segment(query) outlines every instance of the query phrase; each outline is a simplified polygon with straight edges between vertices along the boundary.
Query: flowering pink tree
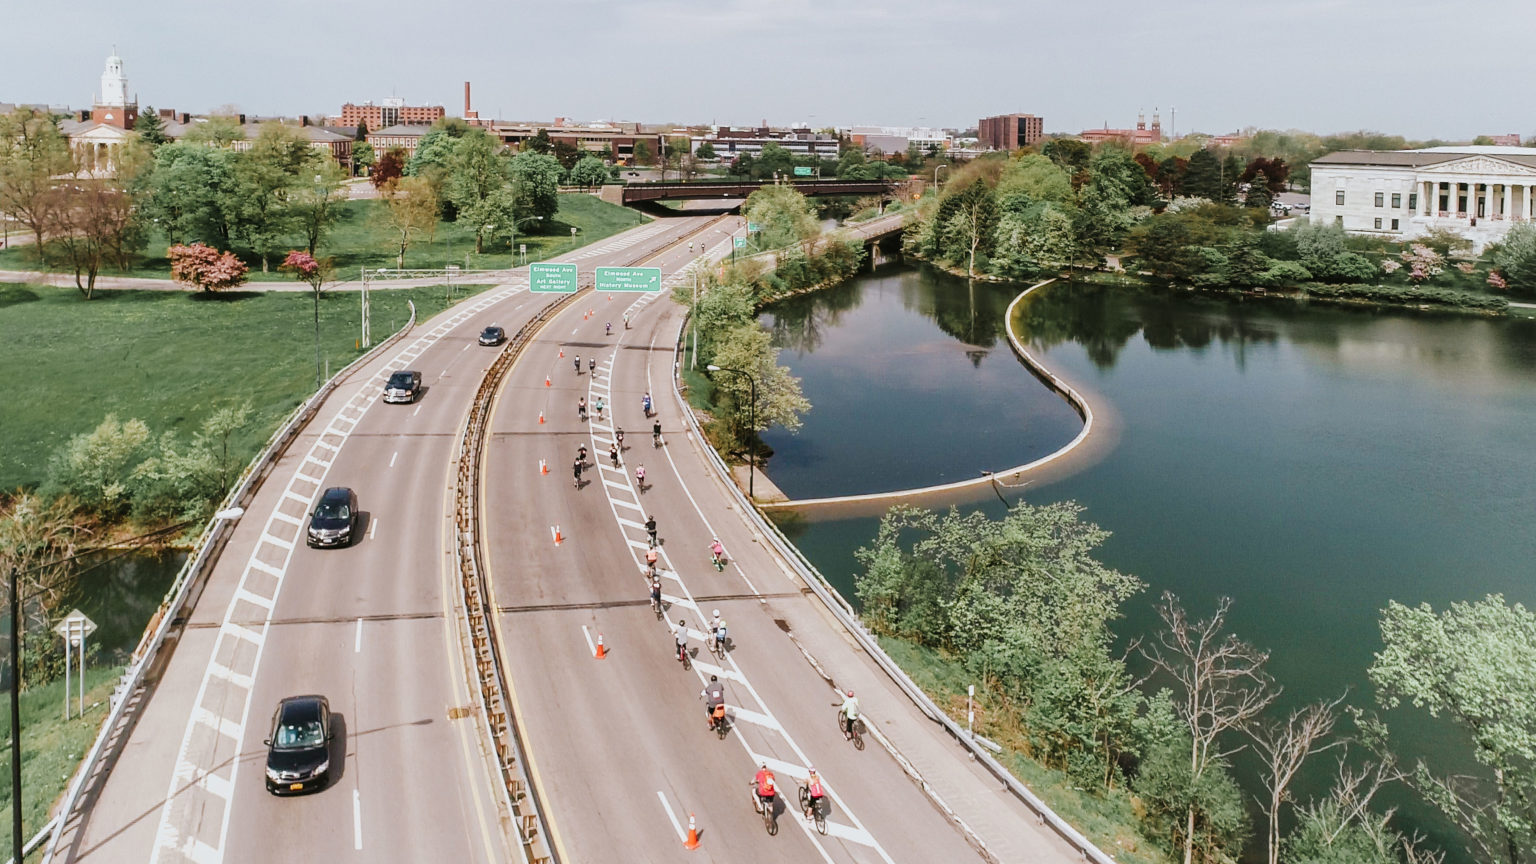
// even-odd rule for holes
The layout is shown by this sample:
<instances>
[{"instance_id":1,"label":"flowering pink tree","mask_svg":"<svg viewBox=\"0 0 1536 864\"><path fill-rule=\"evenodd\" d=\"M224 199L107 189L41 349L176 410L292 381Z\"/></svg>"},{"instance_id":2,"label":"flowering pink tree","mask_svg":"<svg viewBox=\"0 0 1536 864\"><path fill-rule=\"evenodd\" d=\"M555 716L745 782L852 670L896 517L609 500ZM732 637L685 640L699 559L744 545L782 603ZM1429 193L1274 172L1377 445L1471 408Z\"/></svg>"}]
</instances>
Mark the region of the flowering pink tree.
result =
<instances>
[{"instance_id":1,"label":"flowering pink tree","mask_svg":"<svg viewBox=\"0 0 1536 864\"><path fill-rule=\"evenodd\" d=\"M1497 270L1493 270L1488 273L1487 284L1491 287L1499 291L1507 290L1508 286L1507 280Z\"/></svg>"},{"instance_id":2,"label":"flowering pink tree","mask_svg":"<svg viewBox=\"0 0 1536 864\"><path fill-rule=\"evenodd\" d=\"M1438 253L1424 244L1414 243L1399 256L1409 268L1408 278L1415 286L1443 273L1444 268L1444 258Z\"/></svg>"},{"instance_id":3,"label":"flowering pink tree","mask_svg":"<svg viewBox=\"0 0 1536 864\"><path fill-rule=\"evenodd\" d=\"M173 281L198 287L207 293L236 287L246 282L248 267L231 252L221 252L200 242L189 245L176 245L169 248L167 254L171 264L171 274Z\"/></svg>"},{"instance_id":4,"label":"flowering pink tree","mask_svg":"<svg viewBox=\"0 0 1536 864\"><path fill-rule=\"evenodd\" d=\"M319 301L325 281L329 278L331 269L329 261L318 260L308 252L300 250L288 252L279 269L293 272L298 279L310 284L313 302L315 347L317 364L317 390L323 383L323 358L320 340Z\"/></svg>"},{"instance_id":5,"label":"flowering pink tree","mask_svg":"<svg viewBox=\"0 0 1536 864\"><path fill-rule=\"evenodd\" d=\"M1399 262L1391 259L1386 259L1381 262L1381 268L1385 274L1392 275L1402 268L1403 265Z\"/></svg>"}]
</instances>

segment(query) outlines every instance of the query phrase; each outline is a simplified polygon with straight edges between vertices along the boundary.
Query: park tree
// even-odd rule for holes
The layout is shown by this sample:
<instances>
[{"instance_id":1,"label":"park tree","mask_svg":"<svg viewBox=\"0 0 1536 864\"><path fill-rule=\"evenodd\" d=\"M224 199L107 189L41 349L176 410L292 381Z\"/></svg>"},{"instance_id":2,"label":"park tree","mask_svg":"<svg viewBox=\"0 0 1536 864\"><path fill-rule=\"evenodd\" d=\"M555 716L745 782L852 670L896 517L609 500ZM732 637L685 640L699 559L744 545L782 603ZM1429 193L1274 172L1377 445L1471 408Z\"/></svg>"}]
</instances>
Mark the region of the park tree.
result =
<instances>
[{"instance_id":1,"label":"park tree","mask_svg":"<svg viewBox=\"0 0 1536 864\"><path fill-rule=\"evenodd\" d=\"M411 243L419 237L431 238L435 232L439 214L438 198L429 180L423 177L415 176L402 178L385 186L381 191L385 204L378 212L383 223L396 238L397 254L397 268L404 269L404 256Z\"/></svg>"},{"instance_id":2,"label":"park tree","mask_svg":"<svg viewBox=\"0 0 1536 864\"><path fill-rule=\"evenodd\" d=\"M1284 159L1278 157L1268 158L1260 156L1252 159L1247 165L1237 180L1241 183L1252 183L1256 175L1263 173L1267 190L1274 196L1286 190L1290 169Z\"/></svg>"},{"instance_id":3,"label":"park tree","mask_svg":"<svg viewBox=\"0 0 1536 864\"><path fill-rule=\"evenodd\" d=\"M367 136L369 133L369 129L365 120L360 119L354 132L354 141L366 143Z\"/></svg>"},{"instance_id":4,"label":"park tree","mask_svg":"<svg viewBox=\"0 0 1536 864\"><path fill-rule=\"evenodd\" d=\"M1058 138L1046 142L1041 149L1041 153L1067 172L1072 179L1074 186L1081 185L1078 176L1087 170L1092 156L1092 146L1086 142L1069 138Z\"/></svg>"},{"instance_id":5,"label":"park tree","mask_svg":"<svg viewBox=\"0 0 1536 864\"><path fill-rule=\"evenodd\" d=\"M238 221L234 152L183 141L156 148L153 167L146 180L147 214L173 244L197 241L229 248L236 232Z\"/></svg>"},{"instance_id":6,"label":"park tree","mask_svg":"<svg viewBox=\"0 0 1536 864\"><path fill-rule=\"evenodd\" d=\"M1038 154L1025 154L1010 161L999 176L996 189L1000 201L1013 193L1023 193L1032 202L1051 202L1071 208L1075 201L1075 195L1068 172L1046 156Z\"/></svg>"},{"instance_id":7,"label":"park tree","mask_svg":"<svg viewBox=\"0 0 1536 864\"><path fill-rule=\"evenodd\" d=\"M565 139L554 141L551 153L568 173L582 157L582 152L576 145Z\"/></svg>"},{"instance_id":8,"label":"park tree","mask_svg":"<svg viewBox=\"0 0 1536 864\"><path fill-rule=\"evenodd\" d=\"M1289 799L1289 788L1308 758L1318 753L1343 746L1344 740L1329 738L1337 719L1338 708L1344 697L1333 700L1314 703L1291 711L1283 721L1259 721L1248 730L1262 764L1260 780L1266 794L1257 801L1267 820L1267 864L1280 864L1282 807Z\"/></svg>"},{"instance_id":9,"label":"park tree","mask_svg":"<svg viewBox=\"0 0 1536 864\"><path fill-rule=\"evenodd\" d=\"M585 188L589 188L602 185L608 179L608 172L600 159L592 155L588 155L581 158L570 171L570 183Z\"/></svg>"},{"instance_id":10,"label":"park tree","mask_svg":"<svg viewBox=\"0 0 1536 864\"><path fill-rule=\"evenodd\" d=\"M967 275L974 278L977 254L990 252L995 235L997 216L996 197L985 180L979 177L963 185L952 184L943 191L935 221L942 244L952 258L967 258Z\"/></svg>"},{"instance_id":11,"label":"park tree","mask_svg":"<svg viewBox=\"0 0 1536 864\"><path fill-rule=\"evenodd\" d=\"M713 160L717 158L716 152L711 141L706 141L701 142L695 151L695 155L698 159L705 160Z\"/></svg>"},{"instance_id":12,"label":"park tree","mask_svg":"<svg viewBox=\"0 0 1536 864\"><path fill-rule=\"evenodd\" d=\"M369 174L370 170L377 160L377 155L371 144L365 140L354 143L352 150L352 163L355 173Z\"/></svg>"},{"instance_id":13,"label":"park tree","mask_svg":"<svg viewBox=\"0 0 1536 864\"><path fill-rule=\"evenodd\" d=\"M191 125L182 140L188 143L213 147L221 149L229 149L236 141L245 140L245 131L237 116L218 114Z\"/></svg>"},{"instance_id":14,"label":"park tree","mask_svg":"<svg viewBox=\"0 0 1536 864\"><path fill-rule=\"evenodd\" d=\"M1491 250L1492 264L1510 292L1526 295L1536 294L1536 223L1523 221L1513 224L1500 243Z\"/></svg>"},{"instance_id":15,"label":"park tree","mask_svg":"<svg viewBox=\"0 0 1536 864\"><path fill-rule=\"evenodd\" d=\"M344 185L345 171L331 159L323 158L317 161L312 182L299 181L291 191L289 207L293 223L304 237L306 250L312 257L323 241L326 233L334 223L340 219L347 197Z\"/></svg>"},{"instance_id":16,"label":"park tree","mask_svg":"<svg viewBox=\"0 0 1536 864\"><path fill-rule=\"evenodd\" d=\"M520 152L510 160L510 172L515 181L515 186L519 199L518 208L520 218L526 216L536 216L546 222L552 222L559 210L558 189L564 170L553 156L529 152Z\"/></svg>"},{"instance_id":17,"label":"park tree","mask_svg":"<svg viewBox=\"0 0 1536 864\"><path fill-rule=\"evenodd\" d=\"M529 152L542 155L553 155L554 145L546 128L540 128L537 133L526 140L520 148L521 152Z\"/></svg>"},{"instance_id":18,"label":"park tree","mask_svg":"<svg viewBox=\"0 0 1536 864\"><path fill-rule=\"evenodd\" d=\"M128 256L143 247L144 239L132 197L125 188L113 181L100 180L74 184L61 184L52 191L56 199L47 209L49 221L47 233L51 247L62 252L63 258L73 270L76 287L86 301L92 299L96 280L103 263L110 260L124 265Z\"/></svg>"},{"instance_id":19,"label":"park tree","mask_svg":"<svg viewBox=\"0 0 1536 864\"><path fill-rule=\"evenodd\" d=\"M1421 760L1407 782L1465 832L1475 859L1502 864L1529 864L1536 846L1536 656L1536 614L1495 594L1475 602L1455 602L1439 615L1427 604L1411 607L1392 601L1383 612L1380 624L1383 644L1368 672L1383 708L1396 708L1407 702L1437 718L1448 718L1470 740L1472 756L1483 770L1475 775L1439 775Z\"/></svg>"},{"instance_id":20,"label":"park tree","mask_svg":"<svg viewBox=\"0 0 1536 864\"><path fill-rule=\"evenodd\" d=\"M320 337L320 327L319 304L324 285L331 277L333 269L329 261L322 261L314 258L312 254L302 251L289 251L279 269L293 273L297 279L309 285L312 298L313 312L313 329L316 364L316 385L317 391L323 384L323 356Z\"/></svg>"},{"instance_id":21,"label":"park tree","mask_svg":"<svg viewBox=\"0 0 1536 864\"><path fill-rule=\"evenodd\" d=\"M769 141L763 145L752 167L752 177L759 179L770 179L776 174L783 176L792 175L795 163L793 155L781 145L773 141Z\"/></svg>"},{"instance_id":22,"label":"park tree","mask_svg":"<svg viewBox=\"0 0 1536 864\"><path fill-rule=\"evenodd\" d=\"M1215 811L1202 812L1203 802L1198 793L1224 772L1227 759L1244 748L1231 742L1231 735L1248 730L1279 693L1264 669L1268 655L1225 631L1225 619L1231 605L1231 598L1220 598L1213 616L1192 622L1176 597L1166 591L1156 609L1165 627L1142 651L1144 657L1173 683L1173 704L1184 725L1185 760L1189 797L1184 807L1181 856L1184 864L1194 864L1200 834L1199 823L1210 821ZM1200 851L1202 860L1217 860L1222 851L1235 855L1238 849L1208 848Z\"/></svg>"},{"instance_id":23,"label":"park tree","mask_svg":"<svg viewBox=\"0 0 1536 864\"><path fill-rule=\"evenodd\" d=\"M1171 201L1176 197L1185 194L1183 186L1189 163L1187 159L1177 156L1169 156L1158 163L1156 179L1156 184L1162 197Z\"/></svg>"},{"instance_id":24,"label":"park tree","mask_svg":"<svg viewBox=\"0 0 1536 864\"><path fill-rule=\"evenodd\" d=\"M1251 180L1245 197L1244 204L1247 208L1258 210L1264 210L1269 208L1273 200L1273 194L1270 189L1268 176L1262 171L1258 171Z\"/></svg>"},{"instance_id":25,"label":"park tree","mask_svg":"<svg viewBox=\"0 0 1536 864\"><path fill-rule=\"evenodd\" d=\"M17 593L28 600L21 605L19 639L22 643L24 660L20 684L23 689L46 682L52 676L25 661L30 656L34 661L50 650L53 637L49 624L60 611L59 606L77 583L77 563L73 560L80 542L90 535L90 531L65 498L46 498L22 490L0 505L0 571L17 581Z\"/></svg>"},{"instance_id":26,"label":"park tree","mask_svg":"<svg viewBox=\"0 0 1536 864\"><path fill-rule=\"evenodd\" d=\"M1220 160L1216 154L1207 148L1196 151L1189 159L1179 193L1184 196L1203 198L1210 201L1224 201L1222 186L1222 170Z\"/></svg>"},{"instance_id":27,"label":"park tree","mask_svg":"<svg viewBox=\"0 0 1536 864\"><path fill-rule=\"evenodd\" d=\"M812 407L803 394L799 379L791 375L788 368L778 363L779 349L773 347L771 334L753 321L726 332L714 347L713 363L721 368L741 370L752 376L756 383L755 411L751 409L752 385L740 375L716 374L714 380L716 389L726 400L726 414L730 423L738 430L737 441L746 442L756 434L776 425L790 432L797 431L802 424L801 416Z\"/></svg>"},{"instance_id":28,"label":"park tree","mask_svg":"<svg viewBox=\"0 0 1536 864\"><path fill-rule=\"evenodd\" d=\"M263 272L268 272L270 255L291 231L294 215L290 207L292 195L300 185L309 182L309 175L318 170L320 158L297 129L277 123L267 123L262 125L250 149L234 155L232 195L224 204L232 211L236 229L260 260Z\"/></svg>"},{"instance_id":29,"label":"park tree","mask_svg":"<svg viewBox=\"0 0 1536 864\"><path fill-rule=\"evenodd\" d=\"M459 221L470 220L470 224L477 226L477 252L482 251L481 240L493 243L505 237L508 241L515 235L516 226L524 220L537 221L520 214L517 184L508 182L484 198L459 211Z\"/></svg>"},{"instance_id":30,"label":"park tree","mask_svg":"<svg viewBox=\"0 0 1536 864\"><path fill-rule=\"evenodd\" d=\"M207 293L233 288L245 283L247 276L247 266L230 251L221 252L200 242L189 245L173 245L166 251L171 265L171 277L173 281L196 287Z\"/></svg>"},{"instance_id":31,"label":"park tree","mask_svg":"<svg viewBox=\"0 0 1536 864\"><path fill-rule=\"evenodd\" d=\"M135 119L134 129L140 139L152 146L157 146L170 142L165 132L164 123L153 106L147 106Z\"/></svg>"},{"instance_id":32,"label":"park tree","mask_svg":"<svg viewBox=\"0 0 1536 864\"><path fill-rule=\"evenodd\" d=\"M50 115L23 107L6 114L0 114L0 213L6 213L25 224L33 234L38 254L43 254L45 233L52 218L50 208L59 200L53 195L54 177L71 173L74 167L68 143Z\"/></svg>"},{"instance_id":33,"label":"park tree","mask_svg":"<svg viewBox=\"0 0 1536 864\"><path fill-rule=\"evenodd\" d=\"M403 176L406 162L406 152L401 148L388 148L384 153L379 155L369 171L370 180L377 190Z\"/></svg>"},{"instance_id":34,"label":"park tree","mask_svg":"<svg viewBox=\"0 0 1536 864\"><path fill-rule=\"evenodd\" d=\"M484 130L470 126L460 118L446 118L437 122L423 135L405 168L404 175L424 178L430 183L444 217L451 220L456 218L456 204L448 187L453 170L451 164L454 154L461 139L473 134L488 135Z\"/></svg>"},{"instance_id":35,"label":"park tree","mask_svg":"<svg viewBox=\"0 0 1536 864\"><path fill-rule=\"evenodd\" d=\"M447 163L446 196L455 204L461 222L466 215L484 217L484 202L508 184L509 178L507 163L500 153L501 143L484 130L474 129L459 138ZM482 222L477 218L473 223L476 241L476 253L483 253L484 229L487 222Z\"/></svg>"},{"instance_id":36,"label":"park tree","mask_svg":"<svg viewBox=\"0 0 1536 864\"><path fill-rule=\"evenodd\" d=\"M764 248L776 249L807 242L821 233L814 208L806 197L790 186L770 185L755 189L743 205L743 214L748 221L759 225L759 243Z\"/></svg>"},{"instance_id":37,"label":"park tree","mask_svg":"<svg viewBox=\"0 0 1536 864\"><path fill-rule=\"evenodd\" d=\"M652 164L656 157L654 149L647 140L635 140L632 150L632 164L644 166Z\"/></svg>"}]
</instances>

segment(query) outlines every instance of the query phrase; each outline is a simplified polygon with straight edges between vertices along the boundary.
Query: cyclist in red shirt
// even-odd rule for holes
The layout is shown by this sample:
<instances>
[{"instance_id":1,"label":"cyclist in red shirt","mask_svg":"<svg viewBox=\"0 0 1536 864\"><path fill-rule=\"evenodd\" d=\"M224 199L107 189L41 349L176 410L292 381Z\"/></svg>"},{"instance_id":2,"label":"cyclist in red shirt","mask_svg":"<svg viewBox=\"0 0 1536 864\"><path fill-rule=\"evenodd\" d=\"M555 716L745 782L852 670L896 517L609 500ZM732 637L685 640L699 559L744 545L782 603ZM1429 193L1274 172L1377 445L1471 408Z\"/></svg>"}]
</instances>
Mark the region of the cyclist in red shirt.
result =
<instances>
[{"instance_id":1,"label":"cyclist in red shirt","mask_svg":"<svg viewBox=\"0 0 1536 864\"><path fill-rule=\"evenodd\" d=\"M774 775L767 767L764 762L754 778L755 791L761 806L765 808L771 808L776 794L776 787Z\"/></svg>"}]
</instances>

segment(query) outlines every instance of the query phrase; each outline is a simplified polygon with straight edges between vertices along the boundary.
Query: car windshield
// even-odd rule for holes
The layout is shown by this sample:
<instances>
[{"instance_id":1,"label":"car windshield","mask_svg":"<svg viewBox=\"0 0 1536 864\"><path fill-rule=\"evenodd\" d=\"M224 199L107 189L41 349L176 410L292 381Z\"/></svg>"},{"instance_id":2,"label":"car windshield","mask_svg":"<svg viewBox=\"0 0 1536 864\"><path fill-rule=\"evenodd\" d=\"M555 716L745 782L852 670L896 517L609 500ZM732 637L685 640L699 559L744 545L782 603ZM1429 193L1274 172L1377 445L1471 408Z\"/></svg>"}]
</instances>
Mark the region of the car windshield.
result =
<instances>
[{"instance_id":1,"label":"car windshield","mask_svg":"<svg viewBox=\"0 0 1536 864\"><path fill-rule=\"evenodd\" d=\"M317 719L306 722L280 725L274 738L274 748L284 750L312 748L323 744L325 736L321 723Z\"/></svg>"},{"instance_id":2,"label":"car windshield","mask_svg":"<svg viewBox=\"0 0 1536 864\"><path fill-rule=\"evenodd\" d=\"M318 506L314 514L317 519L350 519L350 507L345 503L341 502L323 501Z\"/></svg>"},{"instance_id":3,"label":"car windshield","mask_svg":"<svg viewBox=\"0 0 1536 864\"><path fill-rule=\"evenodd\" d=\"M410 386L411 382L411 376L407 373L396 373L391 376L388 385L391 388L405 388Z\"/></svg>"},{"instance_id":4,"label":"car windshield","mask_svg":"<svg viewBox=\"0 0 1536 864\"><path fill-rule=\"evenodd\" d=\"M500 328L495 327L491 327L482 331L484 336L491 337L499 336L501 332Z\"/></svg>"}]
</instances>

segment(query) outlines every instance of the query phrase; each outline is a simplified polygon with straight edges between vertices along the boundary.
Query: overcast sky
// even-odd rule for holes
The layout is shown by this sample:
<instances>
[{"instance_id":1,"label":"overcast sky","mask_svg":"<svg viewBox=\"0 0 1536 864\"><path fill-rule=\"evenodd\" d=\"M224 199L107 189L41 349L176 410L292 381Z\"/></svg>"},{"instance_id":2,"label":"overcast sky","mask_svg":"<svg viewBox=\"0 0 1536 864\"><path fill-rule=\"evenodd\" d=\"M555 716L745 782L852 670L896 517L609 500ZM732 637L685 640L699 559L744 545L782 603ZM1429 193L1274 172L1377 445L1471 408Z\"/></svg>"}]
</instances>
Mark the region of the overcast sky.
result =
<instances>
[{"instance_id":1,"label":"overcast sky","mask_svg":"<svg viewBox=\"0 0 1536 864\"><path fill-rule=\"evenodd\" d=\"M1161 0L1083 0L1047 3L999 0L566 0L544 3L449 0L267 0L258 2L71 0L65 3L14 2L1 12L0 102L42 102L87 108L114 43L140 104L200 112L231 104L250 114L338 114L341 103L400 95L410 104L442 104L451 116L461 114L463 81L472 81L474 106L482 115L514 119L616 119L679 123L974 126L980 116L1018 111L1042 115L1047 132L1131 126L1139 109L1161 108L1164 130L1192 131L1227 132L1249 126L1329 132L1365 128L1420 138L1468 139L1478 134L1536 134L1530 87L1536 79L1536 3L1529 0Z\"/></svg>"}]
</instances>

